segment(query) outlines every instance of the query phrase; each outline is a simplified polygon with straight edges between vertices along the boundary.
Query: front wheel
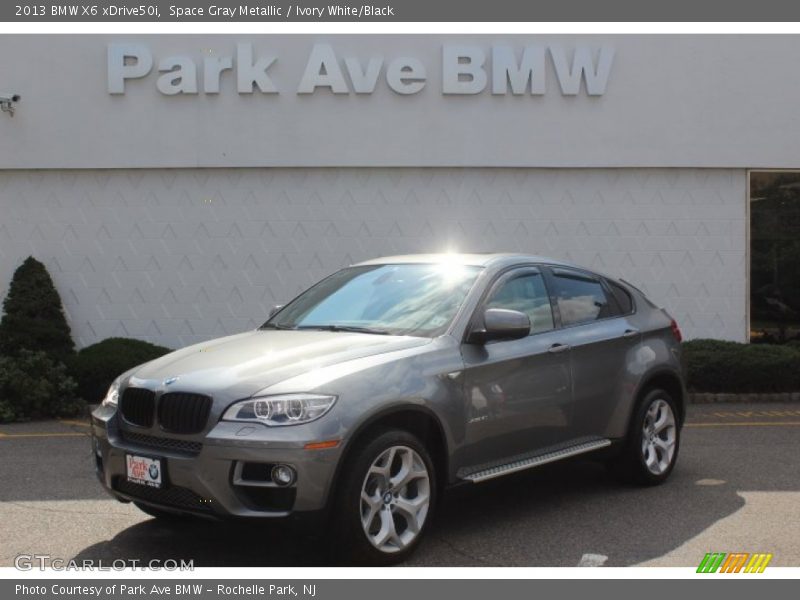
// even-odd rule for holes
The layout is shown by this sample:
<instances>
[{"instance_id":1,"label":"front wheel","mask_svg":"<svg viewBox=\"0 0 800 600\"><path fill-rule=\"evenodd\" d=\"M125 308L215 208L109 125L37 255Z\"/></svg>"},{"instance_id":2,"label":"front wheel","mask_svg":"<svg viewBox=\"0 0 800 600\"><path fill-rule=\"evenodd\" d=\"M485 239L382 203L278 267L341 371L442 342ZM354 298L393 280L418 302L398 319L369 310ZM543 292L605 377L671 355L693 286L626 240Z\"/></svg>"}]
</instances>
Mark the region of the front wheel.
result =
<instances>
[{"instance_id":1,"label":"front wheel","mask_svg":"<svg viewBox=\"0 0 800 600\"><path fill-rule=\"evenodd\" d=\"M631 424L626 443L621 455L611 462L612 471L623 479L646 485L657 485L666 480L673 469L677 459L680 442L680 429L675 402L665 390L655 389L648 392L637 406Z\"/></svg>"},{"instance_id":2,"label":"front wheel","mask_svg":"<svg viewBox=\"0 0 800 600\"><path fill-rule=\"evenodd\" d=\"M401 562L409 556L419 544L430 523L436 496L436 480L433 462L426 447L413 435L403 430L390 430L379 434L357 449L343 471L344 477L335 518L339 525L339 550L345 549L349 559L360 564L385 565Z\"/></svg>"}]
</instances>

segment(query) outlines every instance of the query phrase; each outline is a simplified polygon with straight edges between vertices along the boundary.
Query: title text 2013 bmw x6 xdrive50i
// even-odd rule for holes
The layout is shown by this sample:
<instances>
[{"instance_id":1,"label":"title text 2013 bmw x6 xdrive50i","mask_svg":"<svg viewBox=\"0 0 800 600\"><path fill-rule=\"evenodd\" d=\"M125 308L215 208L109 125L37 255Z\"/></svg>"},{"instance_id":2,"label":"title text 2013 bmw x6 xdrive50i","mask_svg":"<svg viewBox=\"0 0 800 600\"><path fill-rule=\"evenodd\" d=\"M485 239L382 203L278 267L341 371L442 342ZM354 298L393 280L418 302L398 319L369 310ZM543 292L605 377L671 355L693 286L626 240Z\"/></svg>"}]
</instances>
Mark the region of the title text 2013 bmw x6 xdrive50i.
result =
<instances>
[{"instance_id":1,"label":"title text 2013 bmw x6 xdrive50i","mask_svg":"<svg viewBox=\"0 0 800 600\"><path fill-rule=\"evenodd\" d=\"M680 332L675 322L633 286L560 261L534 256L497 254L493 255L415 255L373 260L335 272L275 312L260 329L184 348L122 374L93 413L93 438L97 475L111 494L157 517L193 514L217 517L276 518L322 511L346 542L337 545L356 561L378 564L402 560L415 548L430 524L438 496L448 484L475 483L585 453L597 452L617 473L645 485L664 482L675 465L685 408L680 363Z\"/></svg>"}]
</instances>

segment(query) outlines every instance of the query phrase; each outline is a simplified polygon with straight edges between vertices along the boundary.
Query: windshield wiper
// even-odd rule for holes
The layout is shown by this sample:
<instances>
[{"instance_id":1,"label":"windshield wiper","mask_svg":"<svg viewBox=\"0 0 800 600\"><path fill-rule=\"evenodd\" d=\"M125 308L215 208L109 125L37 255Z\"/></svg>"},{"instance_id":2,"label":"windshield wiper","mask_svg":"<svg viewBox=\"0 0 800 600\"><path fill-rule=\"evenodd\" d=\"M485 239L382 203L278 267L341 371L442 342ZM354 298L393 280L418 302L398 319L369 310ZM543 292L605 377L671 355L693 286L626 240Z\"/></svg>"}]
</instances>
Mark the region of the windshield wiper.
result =
<instances>
[{"instance_id":1,"label":"windshield wiper","mask_svg":"<svg viewBox=\"0 0 800 600\"><path fill-rule=\"evenodd\" d=\"M389 332L384 330L365 327L340 325L331 324L329 325L320 325L300 326L295 329L302 330L319 330L335 332L352 332L379 335L389 335Z\"/></svg>"}]
</instances>

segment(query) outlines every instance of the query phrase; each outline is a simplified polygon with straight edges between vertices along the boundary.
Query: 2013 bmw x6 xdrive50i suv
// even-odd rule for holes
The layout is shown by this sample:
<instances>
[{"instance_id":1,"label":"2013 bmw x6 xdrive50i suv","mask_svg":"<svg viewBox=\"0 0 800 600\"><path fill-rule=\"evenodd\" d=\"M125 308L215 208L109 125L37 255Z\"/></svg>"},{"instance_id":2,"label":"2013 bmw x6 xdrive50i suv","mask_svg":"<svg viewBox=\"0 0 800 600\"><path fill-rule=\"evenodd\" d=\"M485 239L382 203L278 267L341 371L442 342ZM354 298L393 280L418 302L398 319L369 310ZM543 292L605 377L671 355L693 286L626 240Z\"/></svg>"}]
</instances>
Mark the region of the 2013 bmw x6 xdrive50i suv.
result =
<instances>
[{"instance_id":1,"label":"2013 bmw x6 xdrive50i suv","mask_svg":"<svg viewBox=\"0 0 800 600\"><path fill-rule=\"evenodd\" d=\"M193 514L217 517L272 518L322 511L345 541L337 547L361 562L387 563L403 559L414 549L429 526L439 493L449 484L479 482L581 454L596 453L619 474L643 484L661 484L674 468L685 409L680 364L680 333L675 322L630 284L536 255L413 255L367 261L329 276L275 312L260 329L184 348L120 375L92 417L97 475L112 495L158 517Z\"/></svg>"}]
</instances>

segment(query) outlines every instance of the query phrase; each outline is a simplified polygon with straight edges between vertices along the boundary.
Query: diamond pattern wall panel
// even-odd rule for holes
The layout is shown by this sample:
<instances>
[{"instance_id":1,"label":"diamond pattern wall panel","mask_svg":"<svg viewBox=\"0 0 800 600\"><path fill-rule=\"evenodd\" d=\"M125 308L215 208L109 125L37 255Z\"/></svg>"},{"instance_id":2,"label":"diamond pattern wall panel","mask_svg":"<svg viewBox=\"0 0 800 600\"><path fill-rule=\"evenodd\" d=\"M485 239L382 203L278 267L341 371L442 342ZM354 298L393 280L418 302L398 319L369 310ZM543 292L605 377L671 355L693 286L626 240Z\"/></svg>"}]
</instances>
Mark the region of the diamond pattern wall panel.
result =
<instances>
[{"instance_id":1,"label":"diamond pattern wall panel","mask_svg":"<svg viewBox=\"0 0 800 600\"><path fill-rule=\"evenodd\" d=\"M177 347L258 326L274 303L282 303L323 276L350 263L380 255L457 249L465 251L524 251L562 258L631 280L678 317L687 336L745 340L746 334L746 178L744 171L676 169L329 169L211 169L56 171L1 171L0 181L0 296L4 296L13 270L29 254L46 263L61 294L78 346L85 346L110 336L129 336Z\"/></svg>"}]
</instances>

